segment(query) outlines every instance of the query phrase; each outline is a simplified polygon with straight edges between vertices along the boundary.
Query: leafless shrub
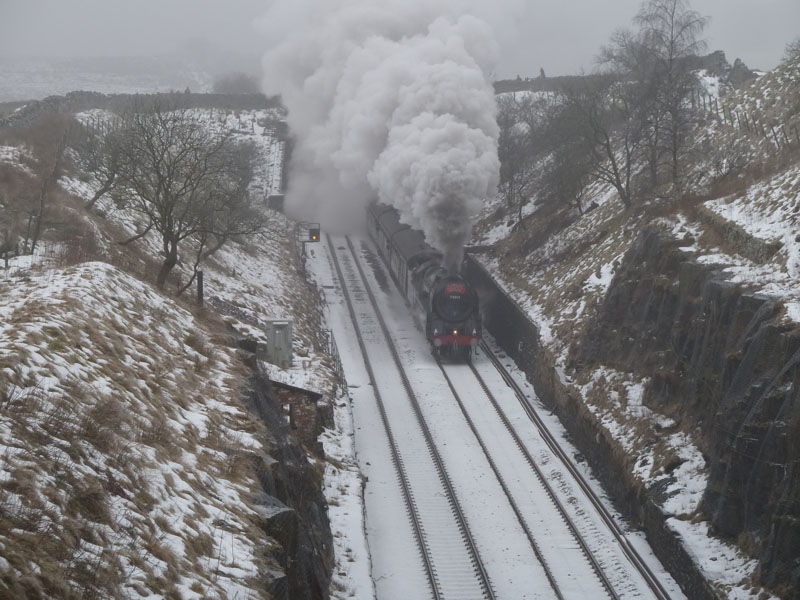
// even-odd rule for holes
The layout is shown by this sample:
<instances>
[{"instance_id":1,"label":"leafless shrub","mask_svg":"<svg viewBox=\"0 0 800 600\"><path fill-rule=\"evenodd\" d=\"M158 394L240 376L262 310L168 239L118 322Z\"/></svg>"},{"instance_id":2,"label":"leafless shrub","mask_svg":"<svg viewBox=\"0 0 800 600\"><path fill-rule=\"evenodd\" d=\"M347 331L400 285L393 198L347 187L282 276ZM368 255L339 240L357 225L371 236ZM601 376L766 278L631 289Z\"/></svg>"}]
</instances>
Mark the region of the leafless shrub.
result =
<instances>
[{"instance_id":1,"label":"leafless shrub","mask_svg":"<svg viewBox=\"0 0 800 600\"><path fill-rule=\"evenodd\" d=\"M742 172L751 161L750 148L748 144L742 140L734 139L727 143L721 143L709 144L706 150L711 161L711 167L715 180L719 182L731 176Z\"/></svg>"},{"instance_id":2,"label":"leafless shrub","mask_svg":"<svg viewBox=\"0 0 800 600\"><path fill-rule=\"evenodd\" d=\"M78 412L79 405L74 398L67 396L58 396L60 397L51 398L51 402L47 410L45 410L41 421L41 426L44 432L52 438L66 439L72 436L73 432L77 430Z\"/></svg>"},{"instance_id":3,"label":"leafless shrub","mask_svg":"<svg viewBox=\"0 0 800 600\"><path fill-rule=\"evenodd\" d=\"M135 446L135 441L129 441L128 443L118 444L108 457L108 466L121 470L132 467L139 464L140 460L136 457L134 452ZM131 440L135 439L134 429L131 433Z\"/></svg>"},{"instance_id":4,"label":"leafless shrub","mask_svg":"<svg viewBox=\"0 0 800 600\"><path fill-rule=\"evenodd\" d=\"M12 383L8 382L0 387L0 411L4 410L8 407L19 402L25 392L21 387ZM0 368L6 365L0 364Z\"/></svg>"},{"instance_id":5,"label":"leafless shrub","mask_svg":"<svg viewBox=\"0 0 800 600\"><path fill-rule=\"evenodd\" d=\"M41 414L48 399L48 394L40 386L39 382L35 378L26 380L19 383L19 387L13 386L17 389L9 394L8 400L4 405L6 415L12 418L18 423L24 423L36 416Z\"/></svg>"},{"instance_id":6,"label":"leafless shrub","mask_svg":"<svg viewBox=\"0 0 800 600\"><path fill-rule=\"evenodd\" d=\"M98 599L118 596L120 592L120 587L124 579L118 551L104 549L98 553L86 547L79 543L71 559L68 563L65 574L74 590L79 593L79 598L90 599Z\"/></svg>"}]
</instances>

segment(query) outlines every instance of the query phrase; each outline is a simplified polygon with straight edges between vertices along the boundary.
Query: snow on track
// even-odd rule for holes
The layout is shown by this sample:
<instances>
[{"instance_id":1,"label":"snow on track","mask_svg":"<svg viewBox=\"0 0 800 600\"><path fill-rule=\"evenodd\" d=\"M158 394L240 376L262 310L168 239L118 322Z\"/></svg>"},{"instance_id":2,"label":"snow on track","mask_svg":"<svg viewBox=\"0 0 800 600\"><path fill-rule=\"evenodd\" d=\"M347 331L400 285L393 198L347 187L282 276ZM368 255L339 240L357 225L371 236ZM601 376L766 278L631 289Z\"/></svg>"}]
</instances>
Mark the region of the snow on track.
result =
<instances>
[{"instance_id":1,"label":"snow on track","mask_svg":"<svg viewBox=\"0 0 800 600\"><path fill-rule=\"evenodd\" d=\"M431 596L401 488L363 359L370 360L394 439L400 448L401 462L412 485L413 503L420 506L421 522L444 598L483 597L475 575L440 561L443 555L461 565L467 553L436 473L387 343L364 286L370 285L441 457L496 598L554 598L554 591L516 514L466 420L403 299L387 279L368 242L361 241L357 258L368 281L362 282L344 240L338 240L335 252L348 263L344 282L354 302L357 326L363 332L366 358L359 349L341 290L336 284L328 287L329 318L340 346L351 394L359 461L367 480L365 491L366 522L376 594L381 599ZM467 365L451 365L445 367L518 508L565 598L600 598L609 596L553 505ZM512 390L486 358L478 355L474 363L559 498L620 598L651 598L652 594L624 556L588 502L568 477L536 431ZM671 597L683 597L675 585L669 585Z\"/></svg>"}]
</instances>

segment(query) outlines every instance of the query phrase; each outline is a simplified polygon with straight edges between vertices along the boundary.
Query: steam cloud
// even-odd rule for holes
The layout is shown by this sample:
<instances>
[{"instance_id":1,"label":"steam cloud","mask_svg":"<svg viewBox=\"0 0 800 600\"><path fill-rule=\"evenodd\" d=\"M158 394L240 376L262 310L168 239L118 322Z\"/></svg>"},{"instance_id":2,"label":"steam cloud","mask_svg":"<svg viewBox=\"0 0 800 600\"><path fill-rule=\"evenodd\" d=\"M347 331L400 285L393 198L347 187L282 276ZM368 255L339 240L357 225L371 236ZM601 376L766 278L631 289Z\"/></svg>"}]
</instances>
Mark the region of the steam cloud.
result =
<instances>
[{"instance_id":1,"label":"steam cloud","mask_svg":"<svg viewBox=\"0 0 800 600\"><path fill-rule=\"evenodd\" d=\"M289 124L297 138L290 166L290 184L286 200L287 212L299 218L320 221L326 229L344 232L363 221L364 206L375 196L398 209L403 222L423 231L429 244L441 250L450 269L457 266L483 200L495 190L498 175L496 107L488 76L498 53L488 24L470 12L465 0L305 0L275 0L263 24L268 36L284 39L263 58L265 92L282 95L289 110Z\"/></svg>"}]
</instances>

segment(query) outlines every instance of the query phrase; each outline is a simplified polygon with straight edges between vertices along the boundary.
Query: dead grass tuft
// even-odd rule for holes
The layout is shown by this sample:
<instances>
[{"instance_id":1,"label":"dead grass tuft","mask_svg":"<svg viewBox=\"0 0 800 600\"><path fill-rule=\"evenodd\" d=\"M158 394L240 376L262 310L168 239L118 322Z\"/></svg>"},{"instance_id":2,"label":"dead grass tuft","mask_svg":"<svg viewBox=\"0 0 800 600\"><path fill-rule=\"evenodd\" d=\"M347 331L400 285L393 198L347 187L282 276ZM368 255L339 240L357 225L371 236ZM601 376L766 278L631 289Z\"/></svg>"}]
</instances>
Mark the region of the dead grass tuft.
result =
<instances>
[{"instance_id":1,"label":"dead grass tuft","mask_svg":"<svg viewBox=\"0 0 800 600\"><path fill-rule=\"evenodd\" d=\"M214 549L214 540L211 535L204 532L200 532L195 535L190 535L186 537L185 542L186 559L192 562L196 562L199 557L213 557Z\"/></svg>"},{"instance_id":2,"label":"dead grass tuft","mask_svg":"<svg viewBox=\"0 0 800 600\"><path fill-rule=\"evenodd\" d=\"M111 525L111 518L108 494L99 482L90 478L74 485L65 507L67 514L73 517L82 517L92 522Z\"/></svg>"},{"instance_id":3,"label":"dead grass tuft","mask_svg":"<svg viewBox=\"0 0 800 600\"><path fill-rule=\"evenodd\" d=\"M172 434L172 430L163 413L159 413L152 416L148 424L143 427L140 433L139 442L151 446L163 446L170 442Z\"/></svg>"},{"instance_id":4,"label":"dead grass tuft","mask_svg":"<svg viewBox=\"0 0 800 600\"><path fill-rule=\"evenodd\" d=\"M175 532L169 519L164 515L160 514L155 516L154 520L154 524L162 531L175 536ZM167 483L168 487L172 487L171 483Z\"/></svg>"},{"instance_id":5,"label":"dead grass tuft","mask_svg":"<svg viewBox=\"0 0 800 600\"><path fill-rule=\"evenodd\" d=\"M9 472L9 478L0 485L1 488L10 493L16 495L23 500L24 504L29 505L37 499L38 495L38 475L36 470L28 466L13 467Z\"/></svg>"},{"instance_id":6,"label":"dead grass tuft","mask_svg":"<svg viewBox=\"0 0 800 600\"><path fill-rule=\"evenodd\" d=\"M156 536L151 536L146 541L144 547L149 554L158 560L164 562L167 568L167 572L174 574L169 577L174 582L176 578L175 575L178 571L178 559L174 552Z\"/></svg>"},{"instance_id":7,"label":"dead grass tuft","mask_svg":"<svg viewBox=\"0 0 800 600\"><path fill-rule=\"evenodd\" d=\"M128 410L114 397L101 398L88 412L82 419L80 429L80 437L100 451L106 453L119 445L121 437L128 437L123 434L130 430Z\"/></svg>"}]
</instances>

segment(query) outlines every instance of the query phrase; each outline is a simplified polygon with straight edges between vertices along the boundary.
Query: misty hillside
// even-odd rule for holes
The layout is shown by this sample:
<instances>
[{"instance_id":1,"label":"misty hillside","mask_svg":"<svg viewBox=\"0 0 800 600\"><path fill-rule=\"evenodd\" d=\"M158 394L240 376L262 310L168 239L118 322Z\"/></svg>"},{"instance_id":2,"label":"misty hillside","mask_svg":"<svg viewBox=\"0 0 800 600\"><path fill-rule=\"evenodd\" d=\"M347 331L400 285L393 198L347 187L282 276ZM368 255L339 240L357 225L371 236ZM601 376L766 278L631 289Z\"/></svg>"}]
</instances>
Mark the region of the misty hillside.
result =
<instances>
[{"instance_id":1,"label":"misty hillside","mask_svg":"<svg viewBox=\"0 0 800 600\"><path fill-rule=\"evenodd\" d=\"M737 57L732 66L728 61L724 51L719 50L703 56L693 56L688 59L692 70L698 73L701 78L706 77L708 82L712 89L708 90L716 96L739 88L758 75ZM553 92L575 83L588 75L563 75L547 76L543 68L538 77L524 77L518 76L514 79L503 79L494 82L495 93L501 94L519 92Z\"/></svg>"},{"instance_id":2,"label":"misty hillside","mask_svg":"<svg viewBox=\"0 0 800 600\"><path fill-rule=\"evenodd\" d=\"M190 90L197 93L213 91L216 82L232 73L245 73L252 77L258 70L258 58L236 55L201 45L189 51L162 56L100 57L0 57L0 103L43 99L49 96L63 95L78 90L85 90L107 94L151 93Z\"/></svg>"},{"instance_id":3,"label":"misty hillside","mask_svg":"<svg viewBox=\"0 0 800 600\"><path fill-rule=\"evenodd\" d=\"M601 299L619 261L644 227L652 225L694 241L696 253L716 256L721 263L730 263L731 270L741 265L739 278L751 288L780 294L790 316L799 319L800 288L790 282L800 274L795 233L797 216L799 140L793 134L800 125L800 61L782 65L719 100L719 108L699 112L701 120L692 140L692 156L697 158L688 167L687 179L693 182L685 194L690 200L675 204L663 198L650 198L630 213L614 200L615 190L599 182L591 183L584 203L593 207L581 216L575 208L558 208L539 201L535 193L524 200L522 222L500 196L486 206L474 240L475 246L493 246L490 255L502 272L529 290L544 317L545 329L560 331L563 349L568 348L569 334L586 314L586 309ZM768 261L750 262L754 273L745 273L748 241L777 246ZM724 115L746 116L767 127L749 130L737 120L733 125ZM596 274L596 290L585 286L589 274ZM716 215L716 221L704 225L704 214ZM714 225L723 230L723 235L711 236ZM583 289L579 297L569 298L575 289ZM777 123L778 138L772 135Z\"/></svg>"},{"instance_id":4,"label":"misty hillside","mask_svg":"<svg viewBox=\"0 0 800 600\"><path fill-rule=\"evenodd\" d=\"M9 263L0 280L0 474L0 597L141 597L159 593L184 598L266 598L282 589L326 589L332 560L327 517L321 513L324 465L309 463L270 387L270 378L335 398L336 384L320 322L319 296L301 275L294 226L282 215L263 208L267 228L252 236L237 237L204 262L205 306L199 307L191 295L175 298L175 291L193 275L188 246L162 292L153 285L161 247L153 236L123 247L119 242L141 232L141 218L116 197L105 196L86 209L101 183L87 169L86 136L96 144L119 116L99 108L70 115L43 115L30 126L6 131L0 145L0 185L4 200L33 189L53 148L51 132L65 132L67 142L61 161L44 168L57 179L45 188L42 230L32 256L13 244L2 246ZM281 115L273 109L235 110L194 109L190 117L208 129L222 131L252 145L259 159L249 190L258 203L279 190L284 145L274 129ZM262 362L266 320L294 318L295 367L287 370ZM9 225L19 225L19 205L2 204L5 241ZM344 504L346 483L332 483L330 492ZM336 456L337 433L329 432L325 439ZM287 580L287 555L299 563ZM346 478L348 456L336 463Z\"/></svg>"},{"instance_id":5,"label":"misty hillside","mask_svg":"<svg viewBox=\"0 0 800 600\"><path fill-rule=\"evenodd\" d=\"M676 199L667 185L635 196L627 209L611 184L589 179L579 210L574 203L555 203L545 187L553 155L544 154L530 164L530 193L517 203L501 196L485 207L474 242L473 255L534 322L537 330L536 378L553 377L555 383L540 385L586 409L597 426L597 439L609 444L633 490L652 501L695 560L702 575L724 597L748 597L760 585L770 586L782 597L794 597L797 588L796 545L797 478L791 476L798 463L797 447L787 441L797 437L797 352L800 317L800 97L800 60L793 60L694 110L694 126L687 142L684 192ZM513 100L539 111L538 122L546 121L554 99L547 92L520 92ZM742 568L719 570L718 553L740 554ZM552 408L571 413L576 409L560 401ZM516 360L535 360L520 347Z\"/></svg>"}]
</instances>

